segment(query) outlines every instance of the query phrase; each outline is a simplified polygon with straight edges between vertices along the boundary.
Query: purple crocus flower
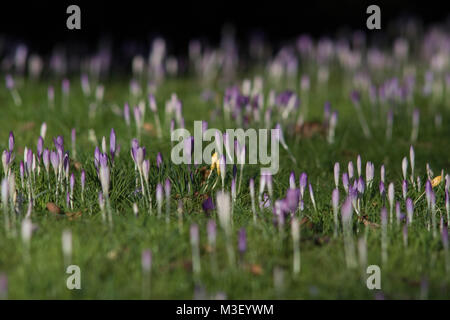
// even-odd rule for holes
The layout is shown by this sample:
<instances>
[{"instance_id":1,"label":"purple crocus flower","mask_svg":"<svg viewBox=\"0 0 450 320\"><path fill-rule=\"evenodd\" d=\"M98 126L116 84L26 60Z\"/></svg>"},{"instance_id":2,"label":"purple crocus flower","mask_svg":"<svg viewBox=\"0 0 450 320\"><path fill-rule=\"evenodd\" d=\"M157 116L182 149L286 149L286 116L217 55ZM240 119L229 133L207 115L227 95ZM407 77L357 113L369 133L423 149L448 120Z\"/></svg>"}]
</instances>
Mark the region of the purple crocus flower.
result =
<instances>
[{"instance_id":1,"label":"purple crocus flower","mask_svg":"<svg viewBox=\"0 0 450 320\"><path fill-rule=\"evenodd\" d=\"M345 171L342 175L342 179L344 190L345 190L347 194L348 193L349 187L349 177L347 173Z\"/></svg>"},{"instance_id":2,"label":"purple crocus flower","mask_svg":"<svg viewBox=\"0 0 450 320\"><path fill-rule=\"evenodd\" d=\"M107 155L105 154L100 154L100 161L99 176L102 188L102 191L106 198L107 197L108 197L109 192L110 176L110 168L109 170Z\"/></svg>"},{"instance_id":3,"label":"purple crocus flower","mask_svg":"<svg viewBox=\"0 0 450 320\"><path fill-rule=\"evenodd\" d=\"M215 209L215 207L212 198L208 196L202 203L202 209L204 210L205 214L209 214L211 211Z\"/></svg>"},{"instance_id":4,"label":"purple crocus flower","mask_svg":"<svg viewBox=\"0 0 450 320\"><path fill-rule=\"evenodd\" d=\"M163 162L163 158L161 152L158 152L157 157L156 155L156 160L157 168L160 169L160 167Z\"/></svg>"},{"instance_id":5,"label":"purple crocus flower","mask_svg":"<svg viewBox=\"0 0 450 320\"><path fill-rule=\"evenodd\" d=\"M304 192L307 185L308 177L307 179L307 174L303 172L300 176L299 181L299 186L302 199L304 196Z\"/></svg>"},{"instance_id":6,"label":"purple crocus flower","mask_svg":"<svg viewBox=\"0 0 450 320\"><path fill-rule=\"evenodd\" d=\"M72 173L70 177L70 187L71 193L72 195L73 191L75 184L75 177L73 173Z\"/></svg>"},{"instance_id":7,"label":"purple crocus flower","mask_svg":"<svg viewBox=\"0 0 450 320\"><path fill-rule=\"evenodd\" d=\"M130 126L130 112L128 103L125 103L123 112L126 125L129 126Z\"/></svg>"},{"instance_id":8,"label":"purple crocus flower","mask_svg":"<svg viewBox=\"0 0 450 320\"><path fill-rule=\"evenodd\" d=\"M334 180L336 188L340 187L339 186L339 181L340 169L340 165L337 161L334 165Z\"/></svg>"},{"instance_id":9,"label":"purple crocus flower","mask_svg":"<svg viewBox=\"0 0 450 320\"><path fill-rule=\"evenodd\" d=\"M353 200L349 197L347 197L341 207L341 212L342 222L343 224L347 224L351 219L353 210L352 201Z\"/></svg>"},{"instance_id":10,"label":"purple crocus flower","mask_svg":"<svg viewBox=\"0 0 450 320\"><path fill-rule=\"evenodd\" d=\"M349 180L352 180L354 176L354 169L353 162L351 161L349 161L348 166L348 174Z\"/></svg>"},{"instance_id":11,"label":"purple crocus flower","mask_svg":"<svg viewBox=\"0 0 450 320\"><path fill-rule=\"evenodd\" d=\"M86 178L84 169L82 169L81 174L80 180L81 186L82 191L84 191L85 187L85 180Z\"/></svg>"},{"instance_id":12,"label":"purple crocus flower","mask_svg":"<svg viewBox=\"0 0 450 320\"><path fill-rule=\"evenodd\" d=\"M11 153L14 149L15 142L15 138L13 133L11 130L9 134L9 139L8 144L9 150Z\"/></svg>"},{"instance_id":13,"label":"purple crocus flower","mask_svg":"<svg viewBox=\"0 0 450 320\"><path fill-rule=\"evenodd\" d=\"M384 206L381 210L381 221L382 225L387 225L388 219L388 212L386 208Z\"/></svg>"},{"instance_id":14,"label":"purple crocus flower","mask_svg":"<svg viewBox=\"0 0 450 320\"><path fill-rule=\"evenodd\" d=\"M47 147L46 149L44 149L42 156L42 158L45 169L47 172L48 174L50 163L50 153Z\"/></svg>"},{"instance_id":15,"label":"purple crocus flower","mask_svg":"<svg viewBox=\"0 0 450 320\"><path fill-rule=\"evenodd\" d=\"M406 210L408 219L408 223L411 223L413 220L414 206L413 202L411 198L407 198L406 201Z\"/></svg>"},{"instance_id":16,"label":"purple crocus flower","mask_svg":"<svg viewBox=\"0 0 450 320\"><path fill-rule=\"evenodd\" d=\"M114 128L112 128L110 134L110 151L111 161L114 162L114 159L116 151L116 136Z\"/></svg>"},{"instance_id":17,"label":"purple crocus flower","mask_svg":"<svg viewBox=\"0 0 450 320\"><path fill-rule=\"evenodd\" d=\"M408 184L407 180L403 180L402 185L402 194L404 199L406 199L407 194L408 190Z\"/></svg>"},{"instance_id":18,"label":"purple crocus flower","mask_svg":"<svg viewBox=\"0 0 450 320\"><path fill-rule=\"evenodd\" d=\"M293 171L290 173L289 182L289 188L294 189L296 188L295 183L295 173Z\"/></svg>"},{"instance_id":19,"label":"purple crocus flower","mask_svg":"<svg viewBox=\"0 0 450 320\"><path fill-rule=\"evenodd\" d=\"M43 151L43 145L44 141L42 137L40 136L38 139L37 146L37 150L38 160L40 161Z\"/></svg>"},{"instance_id":20,"label":"purple crocus flower","mask_svg":"<svg viewBox=\"0 0 450 320\"><path fill-rule=\"evenodd\" d=\"M238 249L242 256L244 254L247 248L247 246L246 233L245 228L241 228L239 232L238 247Z\"/></svg>"},{"instance_id":21,"label":"purple crocus flower","mask_svg":"<svg viewBox=\"0 0 450 320\"><path fill-rule=\"evenodd\" d=\"M58 155L55 151L51 151L50 156L50 161L53 168L55 172L55 176L59 166L59 159Z\"/></svg>"},{"instance_id":22,"label":"purple crocus flower","mask_svg":"<svg viewBox=\"0 0 450 320\"><path fill-rule=\"evenodd\" d=\"M430 180L427 179L425 186L426 199L428 208L432 207L431 206L431 194L433 193L432 189L432 185L430 181Z\"/></svg>"},{"instance_id":23,"label":"purple crocus flower","mask_svg":"<svg viewBox=\"0 0 450 320\"><path fill-rule=\"evenodd\" d=\"M285 201L285 203L290 212L293 213L295 212L297 208L299 203L300 193L299 189L295 189L289 188L287 191Z\"/></svg>"}]
</instances>

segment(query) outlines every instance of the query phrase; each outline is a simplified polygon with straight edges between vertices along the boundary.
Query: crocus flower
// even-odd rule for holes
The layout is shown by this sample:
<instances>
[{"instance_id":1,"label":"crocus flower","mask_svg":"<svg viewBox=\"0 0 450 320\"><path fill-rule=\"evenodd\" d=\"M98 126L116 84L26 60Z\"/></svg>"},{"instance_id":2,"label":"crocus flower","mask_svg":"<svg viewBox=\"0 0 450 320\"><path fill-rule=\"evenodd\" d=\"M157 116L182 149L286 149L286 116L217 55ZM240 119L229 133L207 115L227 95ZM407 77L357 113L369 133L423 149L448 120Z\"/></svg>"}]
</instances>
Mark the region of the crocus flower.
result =
<instances>
[{"instance_id":1,"label":"crocus flower","mask_svg":"<svg viewBox=\"0 0 450 320\"><path fill-rule=\"evenodd\" d=\"M216 238L216 224L214 220L210 219L207 224L207 233L208 243L213 250L215 248Z\"/></svg>"},{"instance_id":2,"label":"crocus flower","mask_svg":"<svg viewBox=\"0 0 450 320\"><path fill-rule=\"evenodd\" d=\"M10 153L11 152L13 152L15 143L15 139L14 135L12 131L10 131L9 136L8 145Z\"/></svg>"},{"instance_id":3,"label":"crocus flower","mask_svg":"<svg viewBox=\"0 0 450 320\"><path fill-rule=\"evenodd\" d=\"M289 188L295 189L296 188L295 181L295 173L293 171L290 173L289 180Z\"/></svg>"},{"instance_id":4,"label":"crocus flower","mask_svg":"<svg viewBox=\"0 0 450 320\"><path fill-rule=\"evenodd\" d=\"M349 180L352 180L354 176L354 171L353 162L351 161L349 161L348 166L348 174Z\"/></svg>"},{"instance_id":5,"label":"crocus flower","mask_svg":"<svg viewBox=\"0 0 450 320\"><path fill-rule=\"evenodd\" d=\"M160 167L163 162L163 160L161 152L158 152L157 157L156 155L156 160L157 168L160 169Z\"/></svg>"},{"instance_id":6,"label":"crocus flower","mask_svg":"<svg viewBox=\"0 0 450 320\"><path fill-rule=\"evenodd\" d=\"M123 111L123 113L126 125L129 126L130 126L130 112L128 103L125 103Z\"/></svg>"},{"instance_id":7,"label":"crocus flower","mask_svg":"<svg viewBox=\"0 0 450 320\"><path fill-rule=\"evenodd\" d=\"M304 192L307 185L308 178L306 173L303 172L300 176L299 181L299 186L300 190L301 198L304 198Z\"/></svg>"},{"instance_id":8,"label":"crocus flower","mask_svg":"<svg viewBox=\"0 0 450 320\"><path fill-rule=\"evenodd\" d=\"M342 175L342 179L344 190L345 190L347 194L349 190L349 177L347 173L345 171Z\"/></svg>"},{"instance_id":9,"label":"crocus flower","mask_svg":"<svg viewBox=\"0 0 450 320\"><path fill-rule=\"evenodd\" d=\"M394 187L394 184L391 182L388 187L388 198L390 209L390 219L392 223L393 210L395 193Z\"/></svg>"},{"instance_id":10,"label":"crocus flower","mask_svg":"<svg viewBox=\"0 0 450 320\"><path fill-rule=\"evenodd\" d=\"M385 180L385 167L383 164L380 169L380 179L384 184Z\"/></svg>"},{"instance_id":11,"label":"crocus flower","mask_svg":"<svg viewBox=\"0 0 450 320\"><path fill-rule=\"evenodd\" d=\"M116 136L114 128L112 128L110 132L110 151L111 161L114 162L114 158L116 153Z\"/></svg>"},{"instance_id":12,"label":"crocus flower","mask_svg":"<svg viewBox=\"0 0 450 320\"><path fill-rule=\"evenodd\" d=\"M286 205L290 212L293 213L295 212L298 206L300 194L299 189L294 189L290 188L286 190L288 191L287 192L285 200L286 201Z\"/></svg>"},{"instance_id":13,"label":"crocus flower","mask_svg":"<svg viewBox=\"0 0 450 320\"><path fill-rule=\"evenodd\" d=\"M340 166L338 162L337 161L334 165L334 180L336 188L340 187L339 186L339 180L340 170Z\"/></svg>"},{"instance_id":14,"label":"crocus flower","mask_svg":"<svg viewBox=\"0 0 450 320\"><path fill-rule=\"evenodd\" d=\"M402 161L402 169L403 179L405 180L407 179L407 175L408 161L406 157L404 157Z\"/></svg>"},{"instance_id":15,"label":"crocus flower","mask_svg":"<svg viewBox=\"0 0 450 320\"><path fill-rule=\"evenodd\" d=\"M366 180L368 188L370 188L372 184L374 177L374 167L373 163L369 161L369 162L366 163Z\"/></svg>"},{"instance_id":16,"label":"crocus flower","mask_svg":"<svg viewBox=\"0 0 450 320\"><path fill-rule=\"evenodd\" d=\"M163 189L162 185L158 183L156 187L156 196L158 212L158 217L162 216L161 215L161 211L163 198Z\"/></svg>"},{"instance_id":17,"label":"crocus flower","mask_svg":"<svg viewBox=\"0 0 450 320\"><path fill-rule=\"evenodd\" d=\"M317 211L316 203L315 201L313 189L311 184L309 184L309 192L311 200L312 203L315 211Z\"/></svg>"},{"instance_id":18,"label":"crocus flower","mask_svg":"<svg viewBox=\"0 0 450 320\"><path fill-rule=\"evenodd\" d=\"M37 147L37 152L39 162L42 156L43 150L43 145L44 141L42 137L41 136L38 138Z\"/></svg>"},{"instance_id":19,"label":"crocus flower","mask_svg":"<svg viewBox=\"0 0 450 320\"><path fill-rule=\"evenodd\" d=\"M411 198L407 198L406 201L406 208L408 220L408 223L412 223L413 219L414 210L414 206L413 202Z\"/></svg>"},{"instance_id":20,"label":"crocus flower","mask_svg":"<svg viewBox=\"0 0 450 320\"><path fill-rule=\"evenodd\" d=\"M361 170L362 165L361 161L361 157L359 154L357 157L357 169L358 177L362 176L361 175L361 172L362 168Z\"/></svg>"},{"instance_id":21,"label":"crocus flower","mask_svg":"<svg viewBox=\"0 0 450 320\"><path fill-rule=\"evenodd\" d=\"M108 164L107 155L105 154L100 154L100 164L99 175L102 188L102 191L106 198L109 194L110 174L110 170Z\"/></svg>"},{"instance_id":22,"label":"crocus flower","mask_svg":"<svg viewBox=\"0 0 450 320\"><path fill-rule=\"evenodd\" d=\"M247 248L247 244L246 233L245 228L241 228L239 232L238 243L238 249L241 255L243 255L245 252Z\"/></svg>"},{"instance_id":23,"label":"crocus flower","mask_svg":"<svg viewBox=\"0 0 450 320\"><path fill-rule=\"evenodd\" d=\"M202 209L204 210L205 214L209 214L211 211L215 209L215 207L212 198L208 196L202 203Z\"/></svg>"}]
</instances>

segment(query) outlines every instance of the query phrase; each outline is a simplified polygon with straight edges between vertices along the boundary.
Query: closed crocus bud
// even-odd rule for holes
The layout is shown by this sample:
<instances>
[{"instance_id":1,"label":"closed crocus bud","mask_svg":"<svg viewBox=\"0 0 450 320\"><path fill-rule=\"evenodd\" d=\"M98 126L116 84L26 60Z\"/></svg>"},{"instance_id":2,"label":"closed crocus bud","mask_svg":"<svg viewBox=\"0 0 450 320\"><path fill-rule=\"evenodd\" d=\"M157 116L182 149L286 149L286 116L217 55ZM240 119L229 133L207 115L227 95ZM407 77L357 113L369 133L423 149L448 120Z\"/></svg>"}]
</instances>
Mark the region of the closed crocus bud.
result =
<instances>
[{"instance_id":1,"label":"closed crocus bud","mask_svg":"<svg viewBox=\"0 0 450 320\"><path fill-rule=\"evenodd\" d=\"M38 158L40 161L43 151L43 145L44 141L42 137L41 136L38 138L37 147L37 152Z\"/></svg>"},{"instance_id":2,"label":"closed crocus bud","mask_svg":"<svg viewBox=\"0 0 450 320\"><path fill-rule=\"evenodd\" d=\"M76 141L76 129L74 128L72 128L71 133L71 139L72 145L75 145Z\"/></svg>"},{"instance_id":3,"label":"closed crocus bud","mask_svg":"<svg viewBox=\"0 0 450 320\"><path fill-rule=\"evenodd\" d=\"M242 254L244 254L247 248L247 244L246 233L245 228L241 228L239 232L238 247L239 252Z\"/></svg>"},{"instance_id":4,"label":"closed crocus bud","mask_svg":"<svg viewBox=\"0 0 450 320\"><path fill-rule=\"evenodd\" d=\"M374 177L374 167L373 163L369 162L367 162L366 165L366 178L367 186L370 187L373 181Z\"/></svg>"},{"instance_id":5,"label":"closed crocus bud","mask_svg":"<svg viewBox=\"0 0 450 320\"><path fill-rule=\"evenodd\" d=\"M410 146L410 161L412 173L412 177L414 173L415 163L415 152L413 146Z\"/></svg>"},{"instance_id":6,"label":"closed crocus bud","mask_svg":"<svg viewBox=\"0 0 450 320\"><path fill-rule=\"evenodd\" d=\"M216 196L217 210L218 214L219 222L222 227L227 235L230 235L231 221L231 210L230 197L228 193L227 192L219 191Z\"/></svg>"},{"instance_id":7,"label":"closed crocus bud","mask_svg":"<svg viewBox=\"0 0 450 320\"><path fill-rule=\"evenodd\" d=\"M299 186L302 199L304 196L304 192L307 185L308 179L307 174L303 172L300 176L299 181Z\"/></svg>"},{"instance_id":8,"label":"closed crocus bud","mask_svg":"<svg viewBox=\"0 0 450 320\"><path fill-rule=\"evenodd\" d=\"M339 191L336 187L332 192L332 206L334 211L336 211L338 210L339 202Z\"/></svg>"},{"instance_id":9,"label":"closed crocus bud","mask_svg":"<svg viewBox=\"0 0 450 320\"><path fill-rule=\"evenodd\" d=\"M220 173L222 181L224 181L226 172L226 160L224 155L221 155L219 159Z\"/></svg>"},{"instance_id":10,"label":"closed crocus bud","mask_svg":"<svg viewBox=\"0 0 450 320\"><path fill-rule=\"evenodd\" d=\"M50 153L47 147L46 149L44 149L42 157L44 165L44 167L47 173L49 172L50 160Z\"/></svg>"},{"instance_id":11,"label":"closed crocus bud","mask_svg":"<svg viewBox=\"0 0 450 320\"><path fill-rule=\"evenodd\" d=\"M380 179L384 184L385 182L385 167L383 164L380 169Z\"/></svg>"},{"instance_id":12,"label":"closed crocus bud","mask_svg":"<svg viewBox=\"0 0 450 320\"><path fill-rule=\"evenodd\" d=\"M164 189L166 197L170 197L171 189L171 183L169 179L167 179L165 180Z\"/></svg>"},{"instance_id":13,"label":"closed crocus bud","mask_svg":"<svg viewBox=\"0 0 450 320\"><path fill-rule=\"evenodd\" d=\"M145 161L144 159L142 166L142 170L145 181L147 181L148 183L149 177L150 163L148 159L146 159Z\"/></svg>"},{"instance_id":14,"label":"closed crocus bud","mask_svg":"<svg viewBox=\"0 0 450 320\"><path fill-rule=\"evenodd\" d=\"M130 126L130 112L128 103L125 103L123 111L123 113L126 125L129 126Z\"/></svg>"},{"instance_id":15,"label":"closed crocus bud","mask_svg":"<svg viewBox=\"0 0 450 320\"><path fill-rule=\"evenodd\" d=\"M6 150L4 150L2 154L2 161L3 169L5 173L8 172L9 168L10 158L10 152Z\"/></svg>"},{"instance_id":16,"label":"closed crocus bud","mask_svg":"<svg viewBox=\"0 0 450 320\"><path fill-rule=\"evenodd\" d=\"M109 193L110 175L110 170L107 161L107 155L105 154L101 154L100 157L100 167L99 172L100 180L102 188L102 192L107 198Z\"/></svg>"},{"instance_id":17,"label":"closed crocus bud","mask_svg":"<svg viewBox=\"0 0 450 320\"><path fill-rule=\"evenodd\" d=\"M408 190L408 185L407 180L403 180L402 185L402 194L404 199L406 199L407 194Z\"/></svg>"},{"instance_id":18,"label":"closed crocus bud","mask_svg":"<svg viewBox=\"0 0 450 320\"><path fill-rule=\"evenodd\" d=\"M289 181L289 185L290 187L288 188L294 189L296 188L295 181L295 173L293 172L290 173Z\"/></svg>"},{"instance_id":19,"label":"closed crocus bud","mask_svg":"<svg viewBox=\"0 0 450 320\"><path fill-rule=\"evenodd\" d=\"M360 177L357 182L357 190L359 194L364 194L365 189L365 185L364 180L362 177Z\"/></svg>"},{"instance_id":20,"label":"closed crocus bud","mask_svg":"<svg viewBox=\"0 0 450 320\"><path fill-rule=\"evenodd\" d=\"M431 202L432 186L432 185L430 181L431 180L427 180L425 185L425 189L427 204L428 208L430 208Z\"/></svg>"},{"instance_id":21,"label":"closed crocus bud","mask_svg":"<svg viewBox=\"0 0 450 320\"><path fill-rule=\"evenodd\" d=\"M47 124L44 122L43 122L40 128L40 137L41 135L43 139L45 139L47 128Z\"/></svg>"},{"instance_id":22,"label":"closed crocus bud","mask_svg":"<svg viewBox=\"0 0 450 320\"><path fill-rule=\"evenodd\" d=\"M116 151L116 136L114 128L112 128L110 134L110 151L111 161L114 161L114 159Z\"/></svg>"},{"instance_id":23,"label":"closed crocus bud","mask_svg":"<svg viewBox=\"0 0 450 320\"><path fill-rule=\"evenodd\" d=\"M85 187L85 180L86 178L84 169L82 169L81 174L80 180L81 186L82 191L84 191Z\"/></svg>"},{"instance_id":24,"label":"closed crocus bud","mask_svg":"<svg viewBox=\"0 0 450 320\"><path fill-rule=\"evenodd\" d=\"M393 207L394 203L395 192L394 188L394 184L392 183L390 183L388 187L388 200L391 207Z\"/></svg>"},{"instance_id":25,"label":"closed crocus bud","mask_svg":"<svg viewBox=\"0 0 450 320\"><path fill-rule=\"evenodd\" d=\"M342 176L342 180L344 189L346 192L347 193L348 193L349 187L349 178L347 173L345 171Z\"/></svg>"},{"instance_id":26,"label":"closed crocus bud","mask_svg":"<svg viewBox=\"0 0 450 320\"><path fill-rule=\"evenodd\" d=\"M57 171L59 166L59 158L57 153L53 151L51 151L50 156L50 161L55 172L55 175Z\"/></svg>"},{"instance_id":27,"label":"closed crocus bud","mask_svg":"<svg viewBox=\"0 0 450 320\"><path fill-rule=\"evenodd\" d=\"M385 195L385 186L383 182L381 180L379 184L379 188L380 196L383 198Z\"/></svg>"},{"instance_id":28,"label":"closed crocus bud","mask_svg":"<svg viewBox=\"0 0 450 320\"><path fill-rule=\"evenodd\" d=\"M26 167L28 174L30 174L32 173L33 157L33 153L31 149L28 149L27 152L26 163Z\"/></svg>"},{"instance_id":29,"label":"closed crocus bud","mask_svg":"<svg viewBox=\"0 0 450 320\"><path fill-rule=\"evenodd\" d=\"M337 161L334 165L334 180L336 188L340 187L339 186L340 167L339 163Z\"/></svg>"},{"instance_id":30,"label":"closed crocus bud","mask_svg":"<svg viewBox=\"0 0 450 320\"><path fill-rule=\"evenodd\" d=\"M11 153L14 149L15 142L15 138L13 133L11 130L9 134L9 139L8 144L9 150Z\"/></svg>"},{"instance_id":31,"label":"closed crocus bud","mask_svg":"<svg viewBox=\"0 0 450 320\"><path fill-rule=\"evenodd\" d=\"M408 223L411 223L413 220L414 206L413 202L411 198L407 198L406 201L406 210L408 219Z\"/></svg>"},{"instance_id":32,"label":"closed crocus bud","mask_svg":"<svg viewBox=\"0 0 450 320\"><path fill-rule=\"evenodd\" d=\"M25 167L23 161L20 161L19 167L20 175L22 182L23 185L23 181L25 173Z\"/></svg>"},{"instance_id":33,"label":"closed crocus bud","mask_svg":"<svg viewBox=\"0 0 450 320\"><path fill-rule=\"evenodd\" d=\"M75 184L75 177L73 173L72 173L70 177L70 187L71 193L72 195L73 191Z\"/></svg>"},{"instance_id":34,"label":"closed crocus bud","mask_svg":"<svg viewBox=\"0 0 450 320\"><path fill-rule=\"evenodd\" d=\"M106 139L104 135L102 138L102 144L101 142L102 149L102 153L106 153L107 152L106 143Z\"/></svg>"},{"instance_id":35,"label":"closed crocus bud","mask_svg":"<svg viewBox=\"0 0 450 320\"><path fill-rule=\"evenodd\" d=\"M450 202L449 191L447 190L445 190L445 208L446 206L447 217L449 217L450 215Z\"/></svg>"},{"instance_id":36,"label":"closed crocus bud","mask_svg":"<svg viewBox=\"0 0 450 320\"><path fill-rule=\"evenodd\" d=\"M406 157L404 157L402 161L402 169L403 179L405 180L407 179L407 175L408 161Z\"/></svg>"},{"instance_id":37,"label":"closed crocus bud","mask_svg":"<svg viewBox=\"0 0 450 320\"><path fill-rule=\"evenodd\" d=\"M348 174L349 180L352 180L354 176L354 171L353 162L351 161L349 161L348 166Z\"/></svg>"},{"instance_id":38,"label":"closed crocus bud","mask_svg":"<svg viewBox=\"0 0 450 320\"><path fill-rule=\"evenodd\" d=\"M163 189L162 185L158 183L156 187L156 198L158 206L159 207L163 206L162 205L163 197Z\"/></svg>"},{"instance_id":39,"label":"closed crocus bud","mask_svg":"<svg viewBox=\"0 0 450 320\"><path fill-rule=\"evenodd\" d=\"M162 163L163 163L163 158L161 152L158 152L157 156L156 154L156 165L158 168L158 169L160 168Z\"/></svg>"},{"instance_id":40,"label":"closed crocus bud","mask_svg":"<svg viewBox=\"0 0 450 320\"><path fill-rule=\"evenodd\" d=\"M361 161L361 157L359 154L357 157L357 169L358 177L362 176L361 175L361 172L362 168L361 170L362 165Z\"/></svg>"}]
</instances>

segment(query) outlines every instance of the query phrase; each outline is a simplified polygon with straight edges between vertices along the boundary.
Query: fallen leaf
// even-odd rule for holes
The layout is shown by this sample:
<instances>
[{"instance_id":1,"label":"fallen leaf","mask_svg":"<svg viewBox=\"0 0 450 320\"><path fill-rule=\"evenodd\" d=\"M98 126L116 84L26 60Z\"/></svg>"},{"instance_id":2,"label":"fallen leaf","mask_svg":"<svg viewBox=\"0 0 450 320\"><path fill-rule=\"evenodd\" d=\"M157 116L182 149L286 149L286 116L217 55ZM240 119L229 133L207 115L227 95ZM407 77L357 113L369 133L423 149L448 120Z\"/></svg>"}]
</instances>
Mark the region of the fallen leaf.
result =
<instances>
[{"instance_id":1,"label":"fallen leaf","mask_svg":"<svg viewBox=\"0 0 450 320\"><path fill-rule=\"evenodd\" d=\"M82 212L80 211L76 211L78 212L66 212L65 214L69 219L70 220L76 219L82 216Z\"/></svg>"},{"instance_id":2,"label":"fallen leaf","mask_svg":"<svg viewBox=\"0 0 450 320\"><path fill-rule=\"evenodd\" d=\"M47 210L52 213L57 214L64 214L64 212L62 212L62 211L56 204L52 202L48 202L46 205Z\"/></svg>"},{"instance_id":3,"label":"fallen leaf","mask_svg":"<svg viewBox=\"0 0 450 320\"><path fill-rule=\"evenodd\" d=\"M296 134L299 134L304 137L309 138L313 137L315 135L324 135L326 131L326 129L322 123L317 121L313 121L309 122L306 122L299 126L297 125L295 129Z\"/></svg>"},{"instance_id":4,"label":"fallen leaf","mask_svg":"<svg viewBox=\"0 0 450 320\"><path fill-rule=\"evenodd\" d=\"M253 274L258 276L263 274L263 270L261 266L262 265L256 264L251 264L249 267L249 271Z\"/></svg>"},{"instance_id":5,"label":"fallen leaf","mask_svg":"<svg viewBox=\"0 0 450 320\"><path fill-rule=\"evenodd\" d=\"M359 220L364 223L364 225L374 228L379 228L380 226L379 224L369 221L366 216L359 216Z\"/></svg>"},{"instance_id":6,"label":"fallen leaf","mask_svg":"<svg viewBox=\"0 0 450 320\"><path fill-rule=\"evenodd\" d=\"M431 181L432 187L436 187L437 186L441 183L442 179L442 178L441 174L440 176L438 176L432 179L434 180Z\"/></svg>"},{"instance_id":7,"label":"fallen leaf","mask_svg":"<svg viewBox=\"0 0 450 320\"><path fill-rule=\"evenodd\" d=\"M147 122L146 121L143 125L144 130L147 132L152 135L156 135L156 131L153 125L153 124Z\"/></svg>"}]
</instances>

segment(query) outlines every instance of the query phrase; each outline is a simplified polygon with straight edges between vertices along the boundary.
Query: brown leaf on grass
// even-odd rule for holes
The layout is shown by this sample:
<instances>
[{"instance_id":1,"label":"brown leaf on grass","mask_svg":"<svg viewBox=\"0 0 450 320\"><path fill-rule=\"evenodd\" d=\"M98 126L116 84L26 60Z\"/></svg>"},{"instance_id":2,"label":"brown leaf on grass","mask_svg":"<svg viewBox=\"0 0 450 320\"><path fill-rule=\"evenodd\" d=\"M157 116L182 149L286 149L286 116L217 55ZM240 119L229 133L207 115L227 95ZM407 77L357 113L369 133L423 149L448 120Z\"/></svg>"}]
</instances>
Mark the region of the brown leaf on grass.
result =
<instances>
[{"instance_id":1,"label":"brown leaf on grass","mask_svg":"<svg viewBox=\"0 0 450 320\"><path fill-rule=\"evenodd\" d=\"M78 161L71 160L71 163L76 170L78 171L82 169L82 164Z\"/></svg>"},{"instance_id":2,"label":"brown leaf on grass","mask_svg":"<svg viewBox=\"0 0 450 320\"><path fill-rule=\"evenodd\" d=\"M250 273L251 273L258 276L263 274L263 270L261 266L262 265L256 264L249 264L251 265L247 265L247 267Z\"/></svg>"},{"instance_id":3,"label":"brown leaf on grass","mask_svg":"<svg viewBox=\"0 0 450 320\"><path fill-rule=\"evenodd\" d=\"M156 131L153 125L154 124L148 123L150 122L145 122L143 125L144 130L151 135L157 136L156 135Z\"/></svg>"},{"instance_id":4,"label":"brown leaf on grass","mask_svg":"<svg viewBox=\"0 0 450 320\"><path fill-rule=\"evenodd\" d=\"M300 226L304 225L310 229L312 229L313 225L313 224L309 219L308 217L303 217L300 222Z\"/></svg>"},{"instance_id":5,"label":"brown leaf on grass","mask_svg":"<svg viewBox=\"0 0 450 320\"><path fill-rule=\"evenodd\" d=\"M306 122L301 125L297 125L295 128L295 133L302 136L306 138L310 138L316 135L325 135L326 131L326 129L322 123L317 121L312 121L310 122Z\"/></svg>"},{"instance_id":6,"label":"brown leaf on grass","mask_svg":"<svg viewBox=\"0 0 450 320\"><path fill-rule=\"evenodd\" d=\"M364 223L364 225L368 226L372 228L379 228L380 226L379 224L372 222L367 219L367 216L360 216L358 217L360 221Z\"/></svg>"},{"instance_id":7,"label":"brown leaf on grass","mask_svg":"<svg viewBox=\"0 0 450 320\"><path fill-rule=\"evenodd\" d=\"M68 220L72 220L80 218L82 216L82 212L80 211L76 211L78 212L66 212L65 215L70 219Z\"/></svg>"},{"instance_id":8,"label":"brown leaf on grass","mask_svg":"<svg viewBox=\"0 0 450 320\"><path fill-rule=\"evenodd\" d=\"M52 213L55 214L64 214L64 213L56 204L52 202L48 202L46 205L47 210Z\"/></svg>"}]
</instances>

